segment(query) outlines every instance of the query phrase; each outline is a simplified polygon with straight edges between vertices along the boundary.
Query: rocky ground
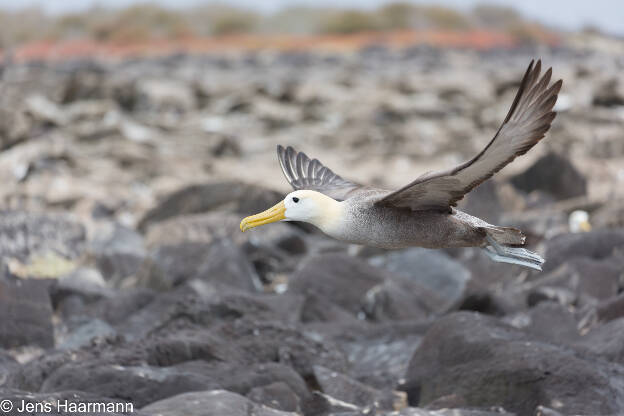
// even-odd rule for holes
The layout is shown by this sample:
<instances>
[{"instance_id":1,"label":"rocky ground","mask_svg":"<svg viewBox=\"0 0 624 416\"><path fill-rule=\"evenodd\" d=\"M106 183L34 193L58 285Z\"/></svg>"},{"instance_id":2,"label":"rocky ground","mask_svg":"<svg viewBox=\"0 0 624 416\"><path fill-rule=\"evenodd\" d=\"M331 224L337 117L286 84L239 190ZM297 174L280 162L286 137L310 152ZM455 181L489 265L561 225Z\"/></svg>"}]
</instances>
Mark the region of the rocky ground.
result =
<instances>
[{"instance_id":1,"label":"rocky ground","mask_svg":"<svg viewBox=\"0 0 624 416\"><path fill-rule=\"evenodd\" d=\"M433 416L621 414L624 409L624 210L622 190L624 151L624 62L620 57L567 50L506 52L438 51L420 47L402 50L371 48L349 55L269 53L213 57L176 56L111 63L36 63L4 67L1 98L0 211L0 398L19 402L132 402L135 415L412 415ZM433 251L417 248L391 252L346 245L299 224L278 223L242 234L237 227L242 217L270 207L288 190L275 157L275 144L292 145L316 157L345 177L389 187L405 184L423 172L467 159L487 143L504 117L527 64L538 55L565 84L557 106L559 114L545 141L462 202L464 210L492 222L524 228L531 247L547 258L543 273L491 262L476 249ZM571 233L567 218L577 208L589 212L592 232Z\"/></svg>"}]
</instances>

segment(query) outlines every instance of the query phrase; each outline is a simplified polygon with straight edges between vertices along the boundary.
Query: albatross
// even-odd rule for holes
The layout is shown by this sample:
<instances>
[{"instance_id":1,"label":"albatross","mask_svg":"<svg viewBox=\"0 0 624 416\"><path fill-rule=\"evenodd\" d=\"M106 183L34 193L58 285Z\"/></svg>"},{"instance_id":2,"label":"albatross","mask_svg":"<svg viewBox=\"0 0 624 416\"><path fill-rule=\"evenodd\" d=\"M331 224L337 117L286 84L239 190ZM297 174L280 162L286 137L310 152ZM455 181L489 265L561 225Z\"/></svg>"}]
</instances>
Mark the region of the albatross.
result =
<instances>
[{"instance_id":1,"label":"albatross","mask_svg":"<svg viewBox=\"0 0 624 416\"><path fill-rule=\"evenodd\" d=\"M540 78L541 62L532 60L525 73L509 111L495 135L483 150L470 160L450 169L425 173L403 187L391 191L358 184L342 178L316 159L312 159L290 147L277 146L278 159L286 179L294 189L283 200L264 212L244 218L240 224L241 231L278 221L300 221L312 224L330 237L347 242L389 249L417 246L426 248L479 247L494 261L515 264L539 270L544 261L541 256L523 248L525 237L520 229L494 225L456 209L457 202L473 189L510 163L518 156L524 154L544 137L556 115L553 109L562 85L562 79L550 85L552 68L548 69Z\"/></svg>"}]
</instances>

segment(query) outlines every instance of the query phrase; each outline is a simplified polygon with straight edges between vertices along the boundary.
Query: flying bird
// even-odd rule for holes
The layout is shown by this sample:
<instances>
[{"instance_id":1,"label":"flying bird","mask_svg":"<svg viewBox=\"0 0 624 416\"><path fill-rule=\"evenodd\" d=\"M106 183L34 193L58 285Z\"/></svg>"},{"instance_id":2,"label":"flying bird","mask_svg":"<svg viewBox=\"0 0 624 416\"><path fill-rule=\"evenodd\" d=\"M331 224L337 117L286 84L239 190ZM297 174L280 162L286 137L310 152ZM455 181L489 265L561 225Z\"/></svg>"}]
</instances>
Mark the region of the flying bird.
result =
<instances>
[{"instance_id":1,"label":"flying bird","mask_svg":"<svg viewBox=\"0 0 624 416\"><path fill-rule=\"evenodd\" d=\"M241 231L281 220L306 222L314 225L330 237L347 242L389 249L416 246L429 248L464 247L481 247L493 261L516 264L539 270L544 261L541 256L523 248L525 236L519 229L494 225L456 209L457 202L473 189L510 163L518 156L524 154L544 137L556 115L553 109L562 85L562 79L550 85L552 71L551 67L540 77L541 61L530 63L507 115L493 138L481 152L468 161L450 169L425 173L401 188L391 191L361 185L342 178L321 163L290 147L277 146L278 158L285 177L295 190L287 195L284 200L264 212L244 218L240 224Z\"/></svg>"}]
</instances>

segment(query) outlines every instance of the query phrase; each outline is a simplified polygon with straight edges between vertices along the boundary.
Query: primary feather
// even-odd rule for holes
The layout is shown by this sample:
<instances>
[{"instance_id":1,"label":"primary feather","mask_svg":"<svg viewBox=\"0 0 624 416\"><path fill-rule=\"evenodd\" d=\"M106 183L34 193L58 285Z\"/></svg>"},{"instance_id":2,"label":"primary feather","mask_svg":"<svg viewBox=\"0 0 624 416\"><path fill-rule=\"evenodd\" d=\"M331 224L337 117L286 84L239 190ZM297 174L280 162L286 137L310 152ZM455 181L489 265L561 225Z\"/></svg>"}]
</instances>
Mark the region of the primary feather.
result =
<instances>
[{"instance_id":1,"label":"primary feather","mask_svg":"<svg viewBox=\"0 0 624 416\"><path fill-rule=\"evenodd\" d=\"M329 196L337 200L343 200L348 198L355 191L364 187L360 185L344 179L325 166L316 159L310 159L304 152L297 152L290 146L285 148L278 144L277 149L278 159L283 172L287 180L295 190L300 190L304 189L317 191Z\"/></svg>"}]
</instances>

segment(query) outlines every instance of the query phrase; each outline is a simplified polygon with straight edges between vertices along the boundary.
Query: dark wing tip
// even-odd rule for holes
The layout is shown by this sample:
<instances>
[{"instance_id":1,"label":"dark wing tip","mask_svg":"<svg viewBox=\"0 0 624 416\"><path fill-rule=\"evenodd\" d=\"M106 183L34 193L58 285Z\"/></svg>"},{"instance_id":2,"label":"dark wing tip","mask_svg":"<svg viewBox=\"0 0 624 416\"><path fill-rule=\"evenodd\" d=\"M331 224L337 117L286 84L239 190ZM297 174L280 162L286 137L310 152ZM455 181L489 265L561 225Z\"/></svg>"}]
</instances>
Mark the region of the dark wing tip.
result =
<instances>
[{"instance_id":1,"label":"dark wing tip","mask_svg":"<svg viewBox=\"0 0 624 416\"><path fill-rule=\"evenodd\" d=\"M541 71L541 58L536 64L534 59L532 59L523 76L521 80L520 85L509 110L503 122L503 124L507 123L513 115L517 108L521 99L536 81Z\"/></svg>"},{"instance_id":2,"label":"dark wing tip","mask_svg":"<svg viewBox=\"0 0 624 416\"><path fill-rule=\"evenodd\" d=\"M494 144L502 131L506 128L518 131L517 141L512 137L508 137L512 152L507 159L501 161L486 174L478 178L465 189L466 193L497 172L520 155L524 154L545 137L546 132L550 130L551 125L557 114L553 109L563 82L561 79L549 86L552 74L552 68L548 68L540 78L541 69L541 59L533 65L534 61L532 60L524 76L507 116L493 139L479 155L451 173L456 174L480 158L487 152L488 148ZM513 119L515 123L509 127L508 122ZM458 200L451 200L451 205L455 204Z\"/></svg>"},{"instance_id":3,"label":"dark wing tip","mask_svg":"<svg viewBox=\"0 0 624 416\"><path fill-rule=\"evenodd\" d=\"M558 80L558 81L553 84L553 86L555 90L555 94L558 94L561 89L563 84L563 80L561 79Z\"/></svg>"},{"instance_id":4,"label":"dark wing tip","mask_svg":"<svg viewBox=\"0 0 624 416\"><path fill-rule=\"evenodd\" d=\"M525 72L525 74L523 78L523 80L531 73L535 64L535 59L531 59L530 63ZM538 60L538 64L541 65L541 60Z\"/></svg>"}]
</instances>

